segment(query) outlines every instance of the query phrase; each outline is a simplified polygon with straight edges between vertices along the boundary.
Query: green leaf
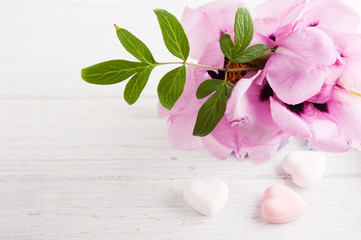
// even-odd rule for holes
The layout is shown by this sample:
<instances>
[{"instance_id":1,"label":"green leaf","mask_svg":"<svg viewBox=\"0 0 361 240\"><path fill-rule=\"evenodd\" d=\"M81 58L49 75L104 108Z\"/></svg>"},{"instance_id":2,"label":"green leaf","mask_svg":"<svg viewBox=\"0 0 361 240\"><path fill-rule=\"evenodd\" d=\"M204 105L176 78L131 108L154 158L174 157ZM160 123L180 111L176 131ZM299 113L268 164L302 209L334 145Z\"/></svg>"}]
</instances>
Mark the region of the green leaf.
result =
<instances>
[{"instance_id":1,"label":"green leaf","mask_svg":"<svg viewBox=\"0 0 361 240\"><path fill-rule=\"evenodd\" d=\"M225 92L225 87L223 86L217 91L203 104L198 113L196 123L193 131L193 135L202 137L207 136L211 132L212 132L222 118L224 114L226 108L226 104L227 100Z\"/></svg>"},{"instance_id":2,"label":"green leaf","mask_svg":"<svg viewBox=\"0 0 361 240\"><path fill-rule=\"evenodd\" d=\"M89 83L102 85L113 84L121 82L135 74L137 72L141 71L149 65L149 64L137 62L132 62L124 60L112 60L110 61L102 62L86 68L82 69L81 74L82 79Z\"/></svg>"},{"instance_id":3,"label":"green leaf","mask_svg":"<svg viewBox=\"0 0 361 240\"><path fill-rule=\"evenodd\" d=\"M141 71L139 72L130 79L125 88L124 93L124 98L126 102L130 105L134 104L138 99L146 84L149 78L150 74L154 67L154 65L149 65Z\"/></svg>"},{"instance_id":4,"label":"green leaf","mask_svg":"<svg viewBox=\"0 0 361 240\"><path fill-rule=\"evenodd\" d=\"M190 49L188 39L181 24L179 22L176 17L171 14L165 10L159 9L155 9L154 11L157 17L162 33L165 44L168 50L175 56L185 61L187 60L189 53Z\"/></svg>"},{"instance_id":5,"label":"green leaf","mask_svg":"<svg viewBox=\"0 0 361 240\"><path fill-rule=\"evenodd\" d=\"M183 92L186 79L186 69L184 65L182 66L177 68L171 71L164 75L164 76L160 81L157 89L160 102L164 107L170 110L171 110L175 103L179 98Z\"/></svg>"},{"instance_id":6,"label":"green leaf","mask_svg":"<svg viewBox=\"0 0 361 240\"><path fill-rule=\"evenodd\" d=\"M119 39L121 43L127 51L139 60L139 61L152 64L155 64L156 62L147 46L140 40L127 30L120 28L116 26L116 32Z\"/></svg>"},{"instance_id":7,"label":"green leaf","mask_svg":"<svg viewBox=\"0 0 361 240\"><path fill-rule=\"evenodd\" d=\"M227 99L229 99L231 95L232 91L234 87L234 84L231 82L227 81L226 84L226 95Z\"/></svg>"},{"instance_id":8,"label":"green leaf","mask_svg":"<svg viewBox=\"0 0 361 240\"><path fill-rule=\"evenodd\" d=\"M226 108L227 101L233 88L233 84L228 82L223 81L223 83L218 85L216 92L203 104L198 113L196 123L193 131L193 135L202 137L206 136L213 131L220 121L224 115Z\"/></svg>"},{"instance_id":9,"label":"green leaf","mask_svg":"<svg viewBox=\"0 0 361 240\"><path fill-rule=\"evenodd\" d=\"M220 38L220 47L223 53L231 62L234 57L234 51L235 45L234 47L233 41L230 35L226 34L222 34Z\"/></svg>"},{"instance_id":10,"label":"green leaf","mask_svg":"<svg viewBox=\"0 0 361 240\"><path fill-rule=\"evenodd\" d=\"M253 23L252 18L248 10L244 8L239 8L237 11L235 19L234 27L235 41L235 47L236 55L239 55L251 42L253 38L254 32Z\"/></svg>"},{"instance_id":11,"label":"green leaf","mask_svg":"<svg viewBox=\"0 0 361 240\"><path fill-rule=\"evenodd\" d=\"M237 58L233 59L234 62L241 63L246 63L251 61L254 60L259 57L263 54L269 49L267 45L261 44L257 44L249 47L238 56Z\"/></svg>"},{"instance_id":12,"label":"green leaf","mask_svg":"<svg viewBox=\"0 0 361 240\"><path fill-rule=\"evenodd\" d=\"M202 99L206 97L215 91L222 85L224 84L224 81L222 80L214 79L210 79L202 82L199 86L196 93L196 97L199 99Z\"/></svg>"}]
</instances>

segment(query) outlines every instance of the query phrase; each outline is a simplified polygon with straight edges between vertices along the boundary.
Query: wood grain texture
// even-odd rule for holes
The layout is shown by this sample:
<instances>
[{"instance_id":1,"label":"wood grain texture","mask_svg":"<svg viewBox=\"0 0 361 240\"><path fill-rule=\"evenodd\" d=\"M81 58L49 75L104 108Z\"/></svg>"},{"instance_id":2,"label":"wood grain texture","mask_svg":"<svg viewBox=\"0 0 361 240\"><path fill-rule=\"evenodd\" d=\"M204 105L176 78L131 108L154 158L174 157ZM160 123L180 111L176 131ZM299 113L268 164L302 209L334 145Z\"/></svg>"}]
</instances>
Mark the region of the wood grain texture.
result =
<instances>
[{"instance_id":1,"label":"wood grain texture","mask_svg":"<svg viewBox=\"0 0 361 240\"><path fill-rule=\"evenodd\" d=\"M280 150L272 161L260 166L254 166L247 160L240 163L232 157L225 161L216 160L204 149L191 152L184 152L173 149L167 139L165 121L156 117L156 98L150 98L131 108L118 99L58 100L2 100L0 107L6 114L0 120L0 215L0 239L209 239L236 239L244 237L275 239L291 239L319 238L338 239L344 237L355 240L359 237L361 222L361 208L359 204L361 197L361 153L356 151L343 154L328 154L328 168L323 181L313 189L303 190L295 187L279 166L284 155L291 150L308 148L303 142L293 141ZM216 217L206 218L193 211L182 199L182 188L189 179L206 176L217 176L222 178L231 186L230 199L224 210ZM259 216L259 206L264 189L273 184L283 184L297 191L309 205L308 212L297 221L283 225L271 225L264 222Z\"/></svg>"},{"instance_id":2,"label":"wood grain texture","mask_svg":"<svg viewBox=\"0 0 361 240\"><path fill-rule=\"evenodd\" d=\"M204 149L188 152L178 151L171 146L167 138L167 122L157 117L156 83L168 69L157 70L152 74L148 89L138 103L130 108L122 98L123 85L103 86L90 85L80 80L80 69L100 61L119 58L131 58L122 48L116 38L113 23L128 29L147 43L155 56L160 61L172 59L165 48L152 9L165 8L180 18L184 5L195 7L208 2L204 0L191 1L187 0L177 1L79 0L29 1L2 1L0 11L0 190L0 240L58 240L180 239L268 239L272 240L323 239L361 239L361 153L357 151L341 154L326 153L328 164L325 176L321 183L313 188L305 190L297 188L280 168L280 162L288 151L308 148L304 142L294 140L281 149L272 161L260 166L253 166L247 159L240 163L232 157L225 161L216 160ZM230 186L230 198L225 208L219 215L209 218L202 216L194 211L183 201L181 191L187 180L206 176L222 177ZM283 184L297 191L309 206L306 214L296 221L282 225L268 224L260 218L259 207L264 189L273 184ZM251 5L262 1L246 1Z\"/></svg>"}]
</instances>

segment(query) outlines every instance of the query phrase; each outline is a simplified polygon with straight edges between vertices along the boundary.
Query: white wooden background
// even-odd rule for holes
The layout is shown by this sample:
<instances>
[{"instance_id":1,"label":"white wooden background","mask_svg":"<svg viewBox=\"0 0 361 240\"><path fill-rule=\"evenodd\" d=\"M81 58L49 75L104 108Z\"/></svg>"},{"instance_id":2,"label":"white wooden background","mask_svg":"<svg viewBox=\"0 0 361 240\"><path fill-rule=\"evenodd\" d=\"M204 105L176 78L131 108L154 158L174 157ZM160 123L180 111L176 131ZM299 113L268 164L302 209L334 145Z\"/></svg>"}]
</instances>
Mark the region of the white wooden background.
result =
<instances>
[{"instance_id":1,"label":"white wooden background","mask_svg":"<svg viewBox=\"0 0 361 240\"><path fill-rule=\"evenodd\" d=\"M207 2L206 0L181 0L177 1L155 0L80 0L76 1L66 0L0 0L0 240L95 239L99 240L126 239L270 239L361 239L361 154L357 151L344 154L327 154L329 159L327 171L322 182L312 189L304 190L295 187L279 166L283 156L290 150L308 148L302 142L293 141L276 154L274 159L266 164L255 167L247 160L240 163L232 157L225 161L216 160L204 149L191 152L184 152L173 149L167 138L167 129L165 121L157 118L156 83L168 69L164 67L154 71L142 99L131 108L122 99L123 84L108 86L95 86L83 82L80 77L80 69L101 61L119 58L132 59L122 48L115 35L113 23L128 29L149 45L157 60L164 61L175 59L165 49L153 10L155 8L165 8L180 18L184 5L195 7ZM230 185L230 201L219 215L209 218L202 216L191 209L182 199L181 191L188 179L213 175L222 178ZM297 191L309 206L308 211L298 220L288 224L278 225L268 224L260 218L259 207L264 189L273 184L283 184ZM262 1L246 0L251 6Z\"/></svg>"}]
</instances>

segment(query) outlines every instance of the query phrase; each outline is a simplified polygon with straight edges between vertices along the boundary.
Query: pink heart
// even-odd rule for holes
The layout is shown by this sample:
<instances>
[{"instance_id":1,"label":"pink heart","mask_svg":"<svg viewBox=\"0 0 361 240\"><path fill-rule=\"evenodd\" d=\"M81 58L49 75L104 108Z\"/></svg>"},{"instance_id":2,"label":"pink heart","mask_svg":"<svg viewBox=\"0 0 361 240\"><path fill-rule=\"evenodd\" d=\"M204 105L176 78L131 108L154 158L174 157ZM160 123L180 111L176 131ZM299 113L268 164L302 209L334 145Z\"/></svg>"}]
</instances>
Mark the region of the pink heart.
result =
<instances>
[{"instance_id":1,"label":"pink heart","mask_svg":"<svg viewBox=\"0 0 361 240\"><path fill-rule=\"evenodd\" d=\"M271 223L285 223L296 219L304 213L306 209L306 205L302 199L292 190L284 186L279 185L275 185L266 189L264 193L264 197L263 202L261 205L261 216L267 221Z\"/></svg>"}]
</instances>

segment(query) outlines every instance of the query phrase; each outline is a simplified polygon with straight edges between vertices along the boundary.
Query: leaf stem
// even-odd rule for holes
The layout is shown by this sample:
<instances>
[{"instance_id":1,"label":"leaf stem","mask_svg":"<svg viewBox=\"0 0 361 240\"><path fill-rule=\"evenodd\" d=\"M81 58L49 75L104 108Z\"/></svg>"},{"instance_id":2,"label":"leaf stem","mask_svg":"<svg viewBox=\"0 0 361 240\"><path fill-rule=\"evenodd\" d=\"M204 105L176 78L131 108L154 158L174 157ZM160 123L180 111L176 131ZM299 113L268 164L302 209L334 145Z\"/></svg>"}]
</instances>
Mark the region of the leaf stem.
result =
<instances>
[{"instance_id":1,"label":"leaf stem","mask_svg":"<svg viewBox=\"0 0 361 240\"><path fill-rule=\"evenodd\" d=\"M226 71L225 70L224 68L215 67L204 65L192 63L184 62L166 62L162 63L157 63L160 65L175 64L182 64L194 66L205 68L218 70L222 71Z\"/></svg>"},{"instance_id":2,"label":"leaf stem","mask_svg":"<svg viewBox=\"0 0 361 240\"><path fill-rule=\"evenodd\" d=\"M228 69L227 72L231 72L246 71L257 71L262 69L260 68L252 67L254 68L240 68L232 69Z\"/></svg>"},{"instance_id":3,"label":"leaf stem","mask_svg":"<svg viewBox=\"0 0 361 240\"><path fill-rule=\"evenodd\" d=\"M225 79L223 80L227 81L228 71L229 66L230 68L231 62L232 61L229 61L226 67L225 74Z\"/></svg>"},{"instance_id":4,"label":"leaf stem","mask_svg":"<svg viewBox=\"0 0 361 240\"><path fill-rule=\"evenodd\" d=\"M232 69L222 68L210 66L198 64L185 62L165 62L161 63L156 63L160 65L178 64L183 64L188 65L205 68L209 69L213 69L221 71L230 72L247 71L256 71L261 69L259 68L240 68Z\"/></svg>"}]
</instances>

